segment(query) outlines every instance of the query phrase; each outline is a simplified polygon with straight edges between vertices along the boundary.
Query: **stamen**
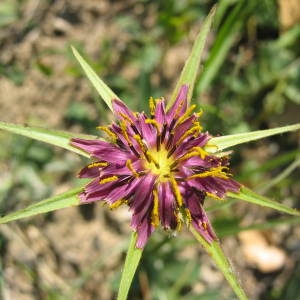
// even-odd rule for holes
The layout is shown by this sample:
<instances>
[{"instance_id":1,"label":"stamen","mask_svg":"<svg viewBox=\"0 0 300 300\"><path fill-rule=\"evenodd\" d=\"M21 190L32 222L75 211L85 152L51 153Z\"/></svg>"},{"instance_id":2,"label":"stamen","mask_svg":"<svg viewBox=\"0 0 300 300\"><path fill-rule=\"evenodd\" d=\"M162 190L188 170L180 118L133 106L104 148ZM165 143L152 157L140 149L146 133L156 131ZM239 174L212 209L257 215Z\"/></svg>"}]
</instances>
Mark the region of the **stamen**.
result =
<instances>
[{"instance_id":1,"label":"stamen","mask_svg":"<svg viewBox=\"0 0 300 300\"><path fill-rule=\"evenodd\" d=\"M200 108L199 112L196 113L196 116L199 118L202 116L203 112L202 108L201 110Z\"/></svg>"},{"instance_id":2,"label":"stamen","mask_svg":"<svg viewBox=\"0 0 300 300\"><path fill-rule=\"evenodd\" d=\"M114 181L118 180L118 177L116 176L111 176L100 180L99 183L102 184L108 183Z\"/></svg>"},{"instance_id":3,"label":"stamen","mask_svg":"<svg viewBox=\"0 0 300 300\"><path fill-rule=\"evenodd\" d=\"M228 179L228 175L230 174L226 174L223 170L225 169L225 170L229 168L222 166L219 167L213 168L212 168L209 170L202 173L195 174L187 178L188 180L190 179L199 178L203 178L211 176L220 177L218 178Z\"/></svg>"},{"instance_id":4,"label":"stamen","mask_svg":"<svg viewBox=\"0 0 300 300\"><path fill-rule=\"evenodd\" d=\"M177 232L181 231L182 227L182 221L180 217L180 213L178 209L174 212L176 219L177 223L176 230Z\"/></svg>"},{"instance_id":5,"label":"stamen","mask_svg":"<svg viewBox=\"0 0 300 300\"><path fill-rule=\"evenodd\" d=\"M188 226L191 222L192 220L191 214L189 210L190 209L185 208L184 213L185 211L186 222Z\"/></svg>"},{"instance_id":6,"label":"stamen","mask_svg":"<svg viewBox=\"0 0 300 300\"><path fill-rule=\"evenodd\" d=\"M182 196L180 192L179 188L175 179L172 175L170 178L171 187L173 191L176 201L179 207L181 207L183 205L183 201Z\"/></svg>"},{"instance_id":7,"label":"stamen","mask_svg":"<svg viewBox=\"0 0 300 300\"><path fill-rule=\"evenodd\" d=\"M107 162L96 162L92 163L87 166L88 168L101 167L105 167L109 165Z\"/></svg>"},{"instance_id":8,"label":"stamen","mask_svg":"<svg viewBox=\"0 0 300 300\"><path fill-rule=\"evenodd\" d=\"M154 189L153 192L153 207L151 215L151 221L152 225L156 227L159 226L160 221L159 218L159 204L158 193L156 189Z\"/></svg>"},{"instance_id":9,"label":"stamen","mask_svg":"<svg viewBox=\"0 0 300 300\"><path fill-rule=\"evenodd\" d=\"M147 124L151 124L156 128L158 135L160 132L160 128L159 124L156 120L152 119L146 119L145 122Z\"/></svg>"},{"instance_id":10,"label":"stamen","mask_svg":"<svg viewBox=\"0 0 300 300\"><path fill-rule=\"evenodd\" d=\"M124 199L120 199L111 204L109 206L110 209L115 209L119 207L123 204L126 204L128 201Z\"/></svg>"},{"instance_id":11,"label":"stamen","mask_svg":"<svg viewBox=\"0 0 300 300\"><path fill-rule=\"evenodd\" d=\"M184 120L187 119L192 112L196 107L196 105L194 104L192 105L191 105L183 115L178 119L177 123L179 124L183 123Z\"/></svg>"},{"instance_id":12,"label":"stamen","mask_svg":"<svg viewBox=\"0 0 300 300\"><path fill-rule=\"evenodd\" d=\"M152 154L148 151L144 154L146 154L146 158L148 157L150 160L151 161L153 162L157 169L160 169L160 165L159 164Z\"/></svg>"},{"instance_id":13,"label":"stamen","mask_svg":"<svg viewBox=\"0 0 300 300\"><path fill-rule=\"evenodd\" d=\"M150 97L149 101L149 105L150 111L151 116L154 116L155 112L155 106L156 108L155 103L153 97Z\"/></svg>"},{"instance_id":14,"label":"stamen","mask_svg":"<svg viewBox=\"0 0 300 300\"><path fill-rule=\"evenodd\" d=\"M200 125L199 126L199 122L195 122L193 126L183 134L183 136L178 140L177 144L179 144L183 141L190 135L194 134L194 132L196 133L200 133L201 129L202 129Z\"/></svg>"},{"instance_id":15,"label":"stamen","mask_svg":"<svg viewBox=\"0 0 300 300\"><path fill-rule=\"evenodd\" d=\"M177 119L179 114L180 114L180 111L185 101L186 100L182 100L179 104L175 112L174 119Z\"/></svg>"},{"instance_id":16,"label":"stamen","mask_svg":"<svg viewBox=\"0 0 300 300\"><path fill-rule=\"evenodd\" d=\"M201 224L204 230L206 231L208 227L207 224L207 222L201 222Z\"/></svg>"},{"instance_id":17,"label":"stamen","mask_svg":"<svg viewBox=\"0 0 300 300\"><path fill-rule=\"evenodd\" d=\"M110 137L115 141L116 141L118 137L117 136L111 129L106 126L100 126L96 127L96 128L103 131Z\"/></svg>"},{"instance_id":18,"label":"stamen","mask_svg":"<svg viewBox=\"0 0 300 300\"><path fill-rule=\"evenodd\" d=\"M132 173L135 177L139 177L139 175L134 168L132 164L132 162L130 159L126 161L126 166Z\"/></svg>"},{"instance_id":19,"label":"stamen","mask_svg":"<svg viewBox=\"0 0 300 300\"><path fill-rule=\"evenodd\" d=\"M121 122L120 126L124 137L126 140L129 146L132 146L132 143L130 139L129 138L127 131L127 127L125 122L123 122L125 121Z\"/></svg>"},{"instance_id":20,"label":"stamen","mask_svg":"<svg viewBox=\"0 0 300 300\"><path fill-rule=\"evenodd\" d=\"M134 124L133 123L132 119L125 114L121 112L117 113L125 120L129 122L130 124Z\"/></svg>"},{"instance_id":21,"label":"stamen","mask_svg":"<svg viewBox=\"0 0 300 300\"><path fill-rule=\"evenodd\" d=\"M144 143L140 135L137 134L132 137L138 142L138 143L141 148L142 151L145 152L148 150L146 145Z\"/></svg>"},{"instance_id":22,"label":"stamen","mask_svg":"<svg viewBox=\"0 0 300 300\"><path fill-rule=\"evenodd\" d=\"M196 150L200 156L202 160L203 159L209 154L202 148L200 147L193 147L192 150Z\"/></svg>"},{"instance_id":23,"label":"stamen","mask_svg":"<svg viewBox=\"0 0 300 300\"><path fill-rule=\"evenodd\" d=\"M190 158L195 156L199 156L199 153L195 151L192 151L188 153L178 159L179 161L186 160Z\"/></svg>"},{"instance_id":24,"label":"stamen","mask_svg":"<svg viewBox=\"0 0 300 300\"><path fill-rule=\"evenodd\" d=\"M208 196L212 198L218 200L222 200L220 201L224 200L224 199L212 193L206 192L206 196Z\"/></svg>"}]
</instances>

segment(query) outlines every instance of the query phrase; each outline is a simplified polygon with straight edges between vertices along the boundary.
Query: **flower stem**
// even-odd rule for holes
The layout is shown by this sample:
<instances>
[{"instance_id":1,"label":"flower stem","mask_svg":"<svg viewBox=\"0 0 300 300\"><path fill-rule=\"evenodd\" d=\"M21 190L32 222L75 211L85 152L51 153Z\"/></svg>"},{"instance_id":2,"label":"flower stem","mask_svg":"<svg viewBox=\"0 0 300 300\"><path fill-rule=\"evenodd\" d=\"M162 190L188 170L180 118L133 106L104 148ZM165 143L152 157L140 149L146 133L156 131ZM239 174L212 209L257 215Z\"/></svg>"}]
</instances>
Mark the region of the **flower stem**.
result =
<instances>
[{"instance_id":1,"label":"flower stem","mask_svg":"<svg viewBox=\"0 0 300 300\"><path fill-rule=\"evenodd\" d=\"M117 300L126 300L127 298L130 287L136 270L138 266L143 250L135 247L137 238L137 236L136 232L133 232L131 238L124 265L124 266L121 277Z\"/></svg>"},{"instance_id":2,"label":"flower stem","mask_svg":"<svg viewBox=\"0 0 300 300\"><path fill-rule=\"evenodd\" d=\"M218 242L216 242L208 243L191 225L190 230L191 232L197 240L204 248L214 261L222 273L239 299L243 300L247 300L248 298L245 293L239 282L238 278L235 275L230 263L224 254Z\"/></svg>"}]
</instances>

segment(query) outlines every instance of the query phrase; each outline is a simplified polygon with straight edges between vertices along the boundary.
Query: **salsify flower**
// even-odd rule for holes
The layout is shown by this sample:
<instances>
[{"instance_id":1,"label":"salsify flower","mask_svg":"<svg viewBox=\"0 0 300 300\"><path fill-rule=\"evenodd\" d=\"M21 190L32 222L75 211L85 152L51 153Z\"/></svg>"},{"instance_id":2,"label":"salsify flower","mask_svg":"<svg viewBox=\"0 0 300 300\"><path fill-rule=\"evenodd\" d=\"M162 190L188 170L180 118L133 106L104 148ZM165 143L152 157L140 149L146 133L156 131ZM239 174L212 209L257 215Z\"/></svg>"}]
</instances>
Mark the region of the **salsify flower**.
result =
<instances>
[{"instance_id":1,"label":"salsify flower","mask_svg":"<svg viewBox=\"0 0 300 300\"><path fill-rule=\"evenodd\" d=\"M201 112L195 113L195 105L188 107L187 103L188 85L182 85L174 102L170 109L166 110L164 98L158 99L149 98L150 114L132 112L122 101L116 99L112 100L113 112L118 121L107 127L101 126L97 127L108 134L109 142L98 139L90 140L76 138L72 139L71 144L89 153L96 161L83 168L78 175L82 178L93 178L80 195L80 203L88 203L96 201L104 201L112 208L116 208L123 204L127 204L132 212L131 226L138 234L136 247L143 248L154 229L160 225L167 231L172 233L179 231L184 223L188 226L192 225L209 243L215 240L216 236L205 212L203 206L206 196L222 200L228 191L239 192L240 184L233 180L229 171L228 163L228 157L220 157L209 154L204 149L211 137L208 132L203 132L199 120Z\"/></svg>"}]
</instances>

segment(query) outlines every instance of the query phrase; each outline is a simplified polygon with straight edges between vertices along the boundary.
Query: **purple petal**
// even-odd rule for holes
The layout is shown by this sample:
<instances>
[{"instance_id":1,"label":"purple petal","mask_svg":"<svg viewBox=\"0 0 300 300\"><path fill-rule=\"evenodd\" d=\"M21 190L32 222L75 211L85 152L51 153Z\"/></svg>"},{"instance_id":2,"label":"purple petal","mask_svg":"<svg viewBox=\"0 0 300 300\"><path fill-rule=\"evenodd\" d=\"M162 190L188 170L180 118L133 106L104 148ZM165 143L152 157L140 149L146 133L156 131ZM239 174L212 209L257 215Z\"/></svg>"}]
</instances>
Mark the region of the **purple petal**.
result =
<instances>
[{"instance_id":1,"label":"purple petal","mask_svg":"<svg viewBox=\"0 0 300 300\"><path fill-rule=\"evenodd\" d=\"M165 101L162 99L157 102L155 110L155 120L161 125L163 125L165 122L166 117L165 108Z\"/></svg>"},{"instance_id":2,"label":"purple petal","mask_svg":"<svg viewBox=\"0 0 300 300\"><path fill-rule=\"evenodd\" d=\"M133 113L125 104L125 103L120 100L116 99L115 98L112 102L113 109L115 116L119 119L123 120L126 118L130 119L133 123L136 119L136 118Z\"/></svg>"},{"instance_id":3,"label":"purple petal","mask_svg":"<svg viewBox=\"0 0 300 300\"><path fill-rule=\"evenodd\" d=\"M125 183L122 185L118 186L118 184L117 184L113 186L112 187L108 195L104 199L107 203L112 204L116 201L122 199L126 199L127 196L133 192L133 191L140 182L140 179L134 179L134 180L127 182L129 183Z\"/></svg>"},{"instance_id":4,"label":"purple petal","mask_svg":"<svg viewBox=\"0 0 300 300\"><path fill-rule=\"evenodd\" d=\"M125 161L125 162L129 159L133 159L134 157L131 152L122 149L113 144L104 141L96 140L95 140L72 139L72 140L71 144L89 153L93 156L100 160L101 160L114 163L119 162L121 163Z\"/></svg>"},{"instance_id":5,"label":"purple petal","mask_svg":"<svg viewBox=\"0 0 300 300\"><path fill-rule=\"evenodd\" d=\"M100 168L98 167L87 167L89 166L85 167L79 172L78 177L81 178L94 178L99 176L100 172Z\"/></svg>"},{"instance_id":6,"label":"purple petal","mask_svg":"<svg viewBox=\"0 0 300 300\"><path fill-rule=\"evenodd\" d=\"M158 189L159 209L159 214L162 226L166 229L175 229L177 225L177 223L176 218L174 213L176 206L176 201L169 182L164 182L159 185Z\"/></svg>"},{"instance_id":7,"label":"purple petal","mask_svg":"<svg viewBox=\"0 0 300 300\"><path fill-rule=\"evenodd\" d=\"M140 114L138 121L137 123L136 121L136 126L139 128L143 138L147 143L150 147L151 146L155 145L156 139L156 131L153 127L152 125L146 123L145 120L148 118L144 115L146 114Z\"/></svg>"},{"instance_id":8,"label":"purple petal","mask_svg":"<svg viewBox=\"0 0 300 300\"><path fill-rule=\"evenodd\" d=\"M174 103L171 107L167 112L167 122L170 124L172 120L176 117L178 118L179 117L186 111L187 107L187 99L188 89L188 85L182 85L180 89L176 99Z\"/></svg>"},{"instance_id":9,"label":"purple petal","mask_svg":"<svg viewBox=\"0 0 300 300\"><path fill-rule=\"evenodd\" d=\"M155 228L151 224L151 219L149 214L146 219L145 217L143 221L140 225L139 225L136 231L137 231L138 239L137 237L136 247L139 248L144 248L150 236L153 232Z\"/></svg>"},{"instance_id":10,"label":"purple petal","mask_svg":"<svg viewBox=\"0 0 300 300\"><path fill-rule=\"evenodd\" d=\"M203 200L201 196L194 194L188 197L185 197L186 204L191 214L192 219L192 223L196 230L204 237L206 241L211 242L217 239L216 234L215 234L207 216L201 204Z\"/></svg>"},{"instance_id":11,"label":"purple petal","mask_svg":"<svg viewBox=\"0 0 300 300\"><path fill-rule=\"evenodd\" d=\"M151 211L153 204L153 194L152 194L154 183L156 178L151 174L148 174L141 179L139 184L136 189L132 199L131 200L129 204L130 208L133 210L133 214L131 226L136 229L140 225L147 214L147 213L152 212Z\"/></svg>"}]
</instances>

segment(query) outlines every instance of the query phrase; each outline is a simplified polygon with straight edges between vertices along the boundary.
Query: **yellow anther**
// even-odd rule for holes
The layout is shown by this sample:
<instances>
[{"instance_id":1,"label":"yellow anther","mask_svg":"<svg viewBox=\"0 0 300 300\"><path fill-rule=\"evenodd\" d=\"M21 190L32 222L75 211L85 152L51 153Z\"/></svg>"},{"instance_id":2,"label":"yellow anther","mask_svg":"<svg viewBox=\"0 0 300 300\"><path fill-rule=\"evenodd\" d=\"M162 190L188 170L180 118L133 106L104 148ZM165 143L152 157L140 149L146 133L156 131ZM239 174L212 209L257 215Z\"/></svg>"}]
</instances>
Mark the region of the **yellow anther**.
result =
<instances>
[{"instance_id":1,"label":"yellow anther","mask_svg":"<svg viewBox=\"0 0 300 300\"><path fill-rule=\"evenodd\" d=\"M111 129L105 126L100 126L96 127L96 128L103 131L110 137L115 141L116 139L117 141L117 136L114 132L113 133Z\"/></svg>"},{"instance_id":2,"label":"yellow anther","mask_svg":"<svg viewBox=\"0 0 300 300\"><path fill-rule=\"evenodd\" d=\"M111 204L109 206L110 209L115 209L119 207L123 204L126 204L127 202L128 201L124 199L120 199Z\"/></svg>"},{"instance_id":3,"label":"yellow anther","mask_svg":"<svg viewBox=\"0 0 300 300\"><path fill-rule=\"evenodd\" d=\"M130 159L126 161L126 166L132 173L135 177L139 177L139 175L134 168Z\"/></svg>"},{"instance_id":4,"label":"yellow anther","mask_svg":"<svg viewBox=\"0 0 300 300\"><path fill-rule=\"evenodd\" d=\"M130 147L132 144L131 140L129 138L127 131L127 127L125 122L124 121L120 123L120 128L121 126L122 133L127 142Z\"/></svg>"},{"instance_id":5,"label":"yellow anther","mask_svg":"<svg viewBox=\"0 0 300 300\"><path fill-rule=\"evenodd\" d=\"M160 221L159 220L159 203L158 194L157 190L154 189L153 192L153 207L151 215L151 221L152 225L156 227L159 226Z\"/></svg>"},{"instance_id":6,"label":"yellow anther","mask_svg":"<svg viewBox=\"0 0 300 300\"><path fill-rule=\"evenodd\" d=\"M228 175L230 174L226 174L223 170L228 168L221 166L220 167L212 168L209 170L202 173L195 174L187 178L190 179L199 178L203 178L211 176L217 177L225 179L228 179Z\"/></svg>"},{"instance_id":7,"label":"yellow anther","mask_svg":"<svg viewBox=\"0 0 300 300\"><path fill-rule=\"evenodd\" d=\"M146 155L150 160L151 161L153 162L157 169L158 168L159 170L160 166L159 163L154 157L150 151L146 151Z\"/></svg>"},{"instance_id":8,"label":"yellow anther","mask_svg":"<svg viewBox=\"0 0 300 300\"><path fill-rule=\"evenodd\" d=\"M183 105L185 101L183 99L179 104L175 112L174 118L175 117L176 119L179 115L180 111L181 110Z\"/></svg>"},{"instance_id":9,"label":"yellow anther","mask_svg":"<svg viewBox=\"0 0 300 300\"><path fill-rule=\"evenodd\" d=\"M196 113L196 115L198 118L202 116L203 112L203 111L201 108L200 111Z\"/></svg>"},{"instance_id":10,"label":"yellow anther","mask_svg":"<svg viewBox=\"0 0 300 300\"><path fill-rule=\"evenodd\" d=\"M192 105L191 105L183 115L179 118L177 122L179 123L177 124L180 124L187 119L192 112L196 107L196 105L194 104Z\"/></svg>"},{"instance_id":11,"label":"yellow anther","mask_svg":"<svg viewBox=\"0 0 300 300\"><path fill-rule=\"evenodd\" d=\"M194 147L191 149L197 151L201 158L202 159L204 159L208 154L203 148L199 147Z\"/></svg>"},{"instance_id":12,"label":"yellow anther","mask_svg":"<svg viewBox=\"0 0 300 300\"><path fill-rule=\"evenodd\" d=\"M193 152L190 152L186 154L178 159L179 161L186 160L190 158L195 156L199 156L199 152L195 151L191 151Z\"/></svg>"},{"instance_id":13,"label":"yellow anther","mask_svg":"<svg viewBox=\"0 0 300 300\"><path fill-rule=\"evenodd\" d=\"M150 114L153 116L155 113L155 106L156 108L155 103L153 97L150 97L149 102Z\"/></svg>"},{"instance_id":14,"label":"yellow anther","mask_svg":"<svg viewBox=\"0 0 300 300\"><path fill-rule=\"evenodd\" d=\"M201 222L201 224L204 230L207 230L208 228L207 222Z\"/></svg>"},{"instance_id":15,"label":"yellow anther","mask_svg":"<svg viewBox=\"0 0 300 300\"><path fill-rule=\"evenodd\" d=\"M182 195L181 194L179 188L175 179L173 176L170 176L170 179L171 187L177 203L179 207L182 207L183 203Z\"/></svg>"},{"instance_id":16,"label":"yellow anther","mask_svg":"<svg viewBox=\"0 0 300 300\"><path fill-rule=\"evenodd\" d=\"M177 143L178 144L179 144L190 135L194 134L193 133L197 134L201 131L201 127L197 121L195 124L195 125L185 132L182 136Z\"/></svg>"},{"instance_id":17,"label":"yellow anther","mask_svg":"<svg viewBox=\"0 0 300 300\"><path fill-rule=\"evenodd\" d=\"M133 122L131 118L125 114L121 112L117 113L125 120L129 122L131 124L133 124Z\"/></svg>"},{"instance_id":18,"label":"yellow anther","mask_svg":"<svg viewBox=\"0 0 300 300\"><path fill-rule=\"evenodd\" d=\"M111 182L116 180L119 178L116 176L111 176L106 178L105 178L99 181L100 184L103 184Z\"/></svg>"},{"instance_id":19,"label":"yellow anther","mask_svg":"<svg viewBox=\"0 0 300 300\"><path fill-rule=\"evenodd\" d=\"M87 166L88 168L101 167L105 167L109 165L107 162L96 162L92 163Z\"/></svg>"},{"instance_id":20,"label":"yellow anther","mask_svg":"<svg viewBox=\"0 0 300 300\"><path fill-rule=\"evenodd\" d=\"M147 124L151 124L156 128L158 135L160 132L160 126L158 122L156 120L152 119L146 119L145 122Z\"/></svg>"},{"instance_id":21,"label":"yellow anther","mask_svg":"<svg viewBox=\"0 0 300 300\"><path fill-rule=\"evenodd\" d=\"M184 213L185 211L185 217L187 225L189 225L191 223L192 219L191 214L189 210L190 209L185 208Z\"/></svg>"},{"instance_id":22,"label":"yellow anther","mask_svg":"<svg viewBox=\"0 0 300 300\"><path fill-rule=\"evenodd\" d=\"M179 231L177 232L181 231L182 227L182 219L181 219L179 210L178 210L174 212L176 219L177 222L176 231Z\"/></svg>"},{"instance_id":23,"label":"yellow anther","mask_svg":"<svg viewBox=\"0 0 300 300\"><path fill-rule=\"evenodd\" d=\"M214 199L219 200L225 200L223 198L219 197L216 195L212 193L206 192L206 195Z\"/></svg>"},{"instance_id":24,"label":"yellow anther","mask_svg":"<svg viewBox=\"0 0 300 300\"><path fill-rule=\"evenodd\" d=\"M137 134L132 137L137 141L143 152L147 151L147 148L144 143L140 135Z\"/></svg>"}]
</instances>

